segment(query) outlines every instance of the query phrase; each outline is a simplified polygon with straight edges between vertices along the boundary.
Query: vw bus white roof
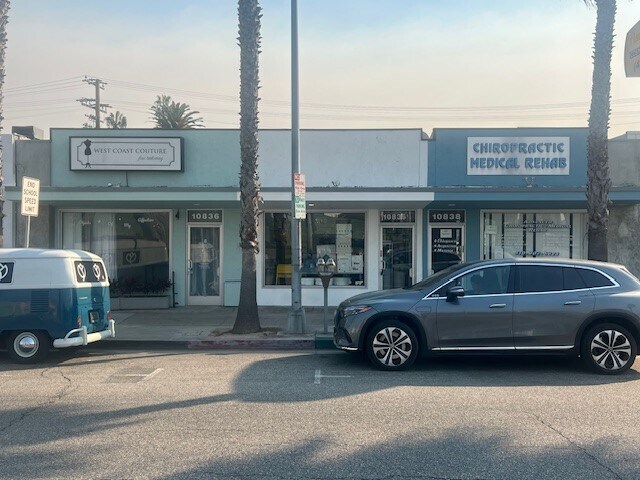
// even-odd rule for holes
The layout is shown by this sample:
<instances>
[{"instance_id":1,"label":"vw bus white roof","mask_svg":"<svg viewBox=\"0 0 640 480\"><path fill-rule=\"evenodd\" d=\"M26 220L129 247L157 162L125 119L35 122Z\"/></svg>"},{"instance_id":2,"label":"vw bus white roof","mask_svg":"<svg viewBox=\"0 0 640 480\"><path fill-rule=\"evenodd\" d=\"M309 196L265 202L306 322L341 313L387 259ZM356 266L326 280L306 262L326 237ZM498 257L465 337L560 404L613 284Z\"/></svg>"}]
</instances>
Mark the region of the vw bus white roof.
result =
<instances>
[{"instance_id":1,"label":"vw bus white roof","mask_svg":"<svg viewBox=\"0 0 640 480\"><path fill-rule=\"evenodd\" d=\"M108 287L108 274L101 258L95 254L80 250L38 249L34 248L0 248L0 290L11 289L29 289L76 288L85 284L100 284ZM87 272L88 264L77 273L76 262L84 262L99 263L102 269L99 274L93 275L92 271ZM7 268L7 264L11 264L11 268Z\"/></svg>"}]
</instances>

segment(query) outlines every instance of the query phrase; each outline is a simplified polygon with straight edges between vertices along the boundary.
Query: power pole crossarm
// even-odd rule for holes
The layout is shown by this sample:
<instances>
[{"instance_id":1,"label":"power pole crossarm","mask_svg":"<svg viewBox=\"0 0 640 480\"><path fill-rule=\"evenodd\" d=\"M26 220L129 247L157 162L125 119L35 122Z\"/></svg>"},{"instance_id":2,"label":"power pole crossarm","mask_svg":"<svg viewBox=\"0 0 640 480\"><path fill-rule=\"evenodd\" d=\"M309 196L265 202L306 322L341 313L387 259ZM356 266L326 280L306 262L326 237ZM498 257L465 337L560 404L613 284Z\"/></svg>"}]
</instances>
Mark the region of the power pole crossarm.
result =
<instances>
[{"instance_id":1,"label":"power pole crossarm","mask_svg":"<svg viewBox=\"0 0 640 480\"><path fill-rule=\"evenodd\" d=\"M90 121L93 120L95 123L95 128L101 128L101 120L100 113L106 113L107 108L111 108L111 105L102 103L100 101L100 90L104 90L105 82L96 78L85 77L82 81L95 87L95 98L83 98L76 100L82 105L95 111L92 115L87 115Z\"/></svg>"}]
</instances>

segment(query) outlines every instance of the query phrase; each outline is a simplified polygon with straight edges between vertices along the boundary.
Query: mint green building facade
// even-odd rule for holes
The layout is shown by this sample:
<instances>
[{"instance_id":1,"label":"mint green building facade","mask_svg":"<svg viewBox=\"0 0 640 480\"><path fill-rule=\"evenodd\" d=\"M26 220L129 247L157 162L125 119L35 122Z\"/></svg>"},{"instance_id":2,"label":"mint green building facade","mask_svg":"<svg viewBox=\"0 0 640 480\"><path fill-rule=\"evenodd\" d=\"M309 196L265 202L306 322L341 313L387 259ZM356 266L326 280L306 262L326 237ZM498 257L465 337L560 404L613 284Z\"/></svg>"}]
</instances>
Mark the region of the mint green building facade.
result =
<instances>
[{"instance_id":1,"label":"mint green building facade","mask_svg":"<svg viewBox=\"0 0 640 480\"><path fill-rule=\"evenodd\" d=\"M40 216L33 219L30 245L52 248L82 248L103 256L116 297L157 296L165 298L168 306L201 305L238 305L242 255L239 245L240 200L239 184L240 154L238 130L178 130L136 129L119 130L51 129L50 140L9 141L15 167L8 175L6 194L12 209L7 215L12 226L4 245L24 246L24 220L19 214L21 176L26 175L41 178ZM322 287L316 283L315 259L327 253L336 258L338 267L329 298L331 305L355 294L378 290L383 285L405 284L422 278L422 210L434 197L427 187L427 141L421 129L393 130L302 131L301 146L302 169L306 176L308 215L302 226L304 259L303 298L304 305L323 305ZM259 167L263 212L260 218L260 252L258 256L258 301L260 305L290 305L290 251L289 214L291 191L290 132L285 130L261 130ZM383 273L380 269L382 250L393 237L401 239L402 252L395 256L398 267Z\"/></svg>"}]
</instances>

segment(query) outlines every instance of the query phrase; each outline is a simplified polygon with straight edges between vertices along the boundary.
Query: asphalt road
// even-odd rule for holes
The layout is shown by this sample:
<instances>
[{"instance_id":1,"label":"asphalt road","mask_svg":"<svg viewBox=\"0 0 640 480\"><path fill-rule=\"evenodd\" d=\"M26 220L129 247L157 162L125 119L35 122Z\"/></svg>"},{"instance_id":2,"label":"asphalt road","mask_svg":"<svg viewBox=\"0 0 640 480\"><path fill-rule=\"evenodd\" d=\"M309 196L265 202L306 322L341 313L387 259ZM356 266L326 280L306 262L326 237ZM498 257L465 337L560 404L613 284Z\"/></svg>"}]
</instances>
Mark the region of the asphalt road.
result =
<instances>
[{"instance_id":1,"label":"asphalt road","mask_svg":"<svg viewBox=\"0 0 640 480\"><path fill-rule=\"evenodd\" d=\"M565 359L480 358L424 360L408 373L378 372L354 355L338 352L116 352L89 350L75 353L56 353L41 367L19 367L0 357L0 478L151 479L203 478L219 479L640 479L640 361L624 376L608 377L588 373L573 361Z\"/></svg>"}]
</instances>

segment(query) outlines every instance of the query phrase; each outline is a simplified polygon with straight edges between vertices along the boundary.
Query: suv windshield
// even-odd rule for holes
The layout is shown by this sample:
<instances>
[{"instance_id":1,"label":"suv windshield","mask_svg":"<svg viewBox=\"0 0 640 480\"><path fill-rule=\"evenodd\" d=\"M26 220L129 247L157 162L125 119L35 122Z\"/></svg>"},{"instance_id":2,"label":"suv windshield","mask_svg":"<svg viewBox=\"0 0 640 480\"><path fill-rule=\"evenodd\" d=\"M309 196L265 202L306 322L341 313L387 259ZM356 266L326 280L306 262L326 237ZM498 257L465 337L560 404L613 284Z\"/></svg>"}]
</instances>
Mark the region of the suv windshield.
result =
<instances>
[{"instance_id":1,"label":"suv windshield","mask_svg":"<svg viewBox=\"0 0 640 480\"><path fill-rule=\"evenodd\" d=\"M406 289L411 290L423 290L428 289L435 286L442 280L452 274L470 265L472 263L461 263L459 264L453 265L432 275L421 281L409 287L406 287Z\"/></svg>"}]
</instances>

